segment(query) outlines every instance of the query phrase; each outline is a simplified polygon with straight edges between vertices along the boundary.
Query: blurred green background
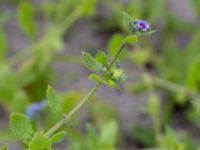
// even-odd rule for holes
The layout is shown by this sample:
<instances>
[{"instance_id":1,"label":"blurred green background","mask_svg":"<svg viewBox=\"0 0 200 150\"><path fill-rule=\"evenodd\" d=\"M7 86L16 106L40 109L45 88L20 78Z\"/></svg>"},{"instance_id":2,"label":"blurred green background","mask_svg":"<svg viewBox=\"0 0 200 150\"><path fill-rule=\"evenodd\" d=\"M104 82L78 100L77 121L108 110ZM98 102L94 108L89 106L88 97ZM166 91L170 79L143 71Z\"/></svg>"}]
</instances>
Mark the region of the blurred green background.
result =
<instances>
[{"instance_id":1,"label":"blurred green background","mask_svg":"<svg viewBox=\"0 0 200 150\"><path fill-rule=\"evenodd\" d=\"M86 78L90 73L83 65L81 51L88 51L94 56L98 50L112 55L112 50L117 49L123 38L130 33L124 24L122 12L126 12L135 20L140 19L148 21L152 29L157 31L148 37L140 37L138 43L133 46L127 47L122 58L122 65L128 77L128 81L121 85L119 90L103 86L88 104L69 123L63 127L67 132L65 139L54 145L55 149L68 150L129 150L149 148L180 150L196 150L200 149L200 70L200 0L181 0L177 1L169 0L0 0L0 145L8 144L8 150L20 150L24 146L12 134L9 127L9 115L13 112L20 112L29 116L34 124L35 129L49 129L59 118L53 115L47 106L36 112L30 112L34 104L45 104L47 85L52 85L61 94L63 107L66 113L72 109L94 84Z\"/></svg>"}]
</instances>

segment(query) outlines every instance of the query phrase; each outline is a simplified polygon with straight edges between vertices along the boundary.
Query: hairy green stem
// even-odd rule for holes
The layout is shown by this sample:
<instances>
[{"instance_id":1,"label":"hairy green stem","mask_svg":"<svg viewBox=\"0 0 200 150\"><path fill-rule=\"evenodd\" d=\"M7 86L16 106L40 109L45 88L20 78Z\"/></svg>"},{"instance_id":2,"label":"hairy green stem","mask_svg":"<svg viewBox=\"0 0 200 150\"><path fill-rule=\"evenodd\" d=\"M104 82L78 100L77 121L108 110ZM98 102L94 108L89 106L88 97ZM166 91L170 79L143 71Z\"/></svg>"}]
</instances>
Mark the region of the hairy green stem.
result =
<instances>
[{"instance_id":1,"label":"hairy green stem","mask_svg":"<svg viewBox=\"0 0 200 150\"><path fill-rule=\"evenodd\" d=\"M50 136L57 130L65 123L69 121L72 116L84 105L97 90L97 89L103 84L99 82L95 84L97 85L96 86L92 88L88 94L75 106L68 114L64 115L64 117L59 121L51 128L44 134L49 137ZM111 62L111 64L107 67L110 68L111 68L119 56L125 46L125 44L122 44L122 45L119 49Z\"/></svg>"},{"instance_id":2,"label":"hairy green stem","mask_svg":"<svg viewBox=\"0 0 200 150\"><path fill-rule=\"evenodd\" d=\"M73 108L72 111L70 111L67 115L63 115L65 116L58 122L49 130L47 131L45 135L48 136L50 136L59 128L65 123L70 120L71 117L83 106L96 91L101 85L103 83L98 82L100 83L97 83L95 87L91 89L89 93L80 101L80 103Z\"/></svg>"},{"instance_id":3,"label":"hairy green stem","mask_svg":"<svg viewBox=\"0 0 200 150\"><path fill-rule=\"evenodd\" d=\"M199 98L200 98L200 94L196 93L195 92L190 90L187 88L177 84L171 82L163 79L151 76L152 81L157 85L159 86L175 92L184 92L188 95L192 97Z\"/></svg>"},{"instance_id":4,"label":"hairy green stem","mask_svg":"<svg viewBox=\"0 0 200 150\"><path fill-rule=\"evenodd\" d=\"M110 69L116 61L121 53L126 44L124 43L123 43L117 52L110 64L110 67L107 67Z\"/></svg>"}]
</instances>

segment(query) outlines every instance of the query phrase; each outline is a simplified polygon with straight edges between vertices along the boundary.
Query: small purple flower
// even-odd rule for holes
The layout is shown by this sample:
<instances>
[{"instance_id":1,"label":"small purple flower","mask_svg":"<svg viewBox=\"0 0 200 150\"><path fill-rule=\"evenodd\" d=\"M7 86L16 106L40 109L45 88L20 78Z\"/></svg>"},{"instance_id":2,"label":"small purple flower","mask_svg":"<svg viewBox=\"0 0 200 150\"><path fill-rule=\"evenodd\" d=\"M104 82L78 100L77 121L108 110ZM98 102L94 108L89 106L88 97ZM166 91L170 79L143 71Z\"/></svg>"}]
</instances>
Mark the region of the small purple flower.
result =
<instances>
[{"instance_id":1,"label":"small purple flower","mask_svg":"<svg viewBox=\"0 0 200 150\"><path fill-rule=\"evenodd\" d=\"M29 118L33 118L35 114L39 112L47 105L47 101L45 101L47 100L43 101L39 103L34 103L29 106L27 110L26 114Z\"/></svg>"},{"instance_id":2,"label":"small purple flower","mask_svg":"<svg viewBox=\"0 0 200 150\"><path fill-rule=\"evenodd\" d=\"M135 22L135 26L136 28L145 32L149 30L150 28L149 24L147 24L149 23L143 20L138 20L136 21Z\"/></svg>"}]
</instances>

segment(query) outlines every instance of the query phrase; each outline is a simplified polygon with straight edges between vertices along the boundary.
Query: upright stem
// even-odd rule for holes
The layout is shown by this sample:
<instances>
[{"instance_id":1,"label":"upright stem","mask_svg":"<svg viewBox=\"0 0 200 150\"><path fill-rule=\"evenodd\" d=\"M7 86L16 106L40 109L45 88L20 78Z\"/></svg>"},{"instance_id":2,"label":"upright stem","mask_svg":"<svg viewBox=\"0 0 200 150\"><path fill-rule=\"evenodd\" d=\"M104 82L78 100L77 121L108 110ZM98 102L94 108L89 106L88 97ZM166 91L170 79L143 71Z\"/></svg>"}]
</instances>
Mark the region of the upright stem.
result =
<instances>
[{"instance_id":1,"label":"upright stem","mask_svg":"<svg viewBox=\"0 0 200 150\"><path fill-rule=\"evenodd\" d=\"M123 43L117 52L110 64L110 67L109 68L113 66L113 64L114 64L121 53L126 44L124 43Z\"/></svg>"},{"instance_id":2,"label":"upright stem","mask_svg":"<svg viewBox=\"0 0 200 150\"><path fill-rule=\"evenodd\" d=\"M79 104L78 102L78 106L77 104L75 108L66 115L64 115L64 117L58 122L48 131L47 131L45 135L48 136L50 136L59 128L65 123L68 121L69 121L70 118L82 107L84 103L86 103L89 99L96 91L101 85L103 83L98 82L100 83L97 83L95 87L93 87L90 91L80 102Z\"/></svg>"},{"instance_id":3,"label":"upright stem","mask_svg":"<svg viewBox=\"0 0 200 150\"><path fill-rule=\"evenodd\" d=\"M96 91L96 90L103 84L99 82L95 84L97 85L96 86L92 88L88 94L75 106L68 114L64 115L64 117L59 121L51 128L44 134L49 137L50 136L57 130L65 123L69 121L72 116L83 106ZM125 45L126 44L122 44L122 45L119 49L111 62L111 64L107 67L110 68L111 68L119 56L123 49Z\"/></svg>"}]
</instances>

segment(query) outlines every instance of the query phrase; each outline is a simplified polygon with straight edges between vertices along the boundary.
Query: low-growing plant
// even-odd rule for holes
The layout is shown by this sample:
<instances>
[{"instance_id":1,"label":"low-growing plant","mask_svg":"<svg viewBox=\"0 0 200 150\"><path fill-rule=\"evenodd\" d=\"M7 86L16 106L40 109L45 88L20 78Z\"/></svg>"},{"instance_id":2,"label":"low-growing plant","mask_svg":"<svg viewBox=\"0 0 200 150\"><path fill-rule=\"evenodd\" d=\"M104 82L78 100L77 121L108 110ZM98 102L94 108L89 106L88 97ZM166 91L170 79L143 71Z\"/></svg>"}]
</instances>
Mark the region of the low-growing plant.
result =
<instances>
[{"instance_id":1,"label":"low-growing plant","mask_svg":"<svg viewBox=\"0 0 200 150\"><path fill-rule=\"evenodd\" d=\"M82 107L95 93L103 84L113 87L118 87L118 84L126 81L126 76L123 70L117 63L123 50L126 45L132 45L138 41L138 36L142 35L146 35L152 33L148 23L144 21L140 20L134 20L128 15L124 13L124 19L132 34L124 38L120 43L116 50L112 50L112 54L109 58L104 52L100 51L97 53L95 57L86 52L82 52L83 61L86 67L93 72L89 77L89 80L95 81L96 85L89 91L71 111L66 114L64 112L64 108L62 107L61 98L59 94L49 85L47 92L48 105L53 112L54 112L56 116L62 118L57 122L48 130L43 129L42 131L37 131L34 129L30 119L26 115L19 113L12 113L10 120L11 129L16 137L20 139L24 143L26 148L31 149L52 149L52 144L63 138L65 134L65 131L59 131L60 127L69 122L74 114L79 111ZM108 147L108 142L112 140L107 141L108 136L105 134L115 134L116 131L113 131L113 133L109 133L113 130L116 125L113 121L103 130L107 130L102 132L102 139ZM33 111L37 111L41 109L44 105L40 103L39 105L35 105ZM95 134L92 128L87 128L90 129L88 134L92 134L91 136ZM111 147L115 142L114 141L110 143ZM97 142L96 144L92 146L98 146ZM101 139L99 142L102 143Z\"/></svg>"}]
</instances>

